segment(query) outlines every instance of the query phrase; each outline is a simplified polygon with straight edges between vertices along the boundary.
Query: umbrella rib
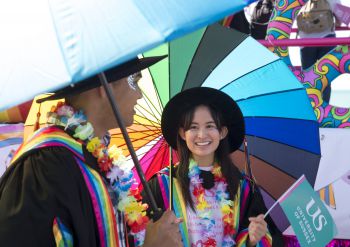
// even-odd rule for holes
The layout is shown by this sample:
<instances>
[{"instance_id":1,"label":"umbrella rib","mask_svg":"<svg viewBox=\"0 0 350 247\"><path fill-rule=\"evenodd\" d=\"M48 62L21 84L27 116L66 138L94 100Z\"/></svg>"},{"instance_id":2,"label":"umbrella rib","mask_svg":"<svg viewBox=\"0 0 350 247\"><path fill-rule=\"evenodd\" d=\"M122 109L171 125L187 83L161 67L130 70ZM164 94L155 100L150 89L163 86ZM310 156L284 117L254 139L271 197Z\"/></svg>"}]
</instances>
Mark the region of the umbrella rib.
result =
<instances>
[{"instance_id":1,"label":"umbrella rib","mask_svg":"<svg viewBox=\"0 0 350 247\"><path fill-rule=\"evenodd\" d=\"M250 99L266 96L271 95L277 94L290 92L302 90L306 90L303 88L296 88L294 89L282 90L282 91L267 93L256 95L244 98L245 99L240 99L236 100L236 102L240 102ZM222 89L226 87L226 86L222 88Z\"/></svg>"},{"instance_id":2,"label":"umbrella rib","mask_svg":"<svg viewBox=\"0 0 350 247\"><path fill-rule=\"evenodd\" d=\"M147 130L147 131L155 133L155 134L160 133L159 128L159 127L154 124L153 121L151 121L146 118L146 116L144 116L136 115L138 116L148 120L150 122L153 124L149 125L143 125L140 121L134 120L135 123L145 127ZM131 133L134 133L139 132L138 130L134 129L132 130L135 131ZM151 128L152 127L154 128Z\"/></svg>"},{"instance_id":3,"label":"umbrella rib","mask_svg":"<svg viewBox=\"0 0 350 247\"><path fill-rule=\"evenodd\" d=\"M288 117L284 117L268 116L244 116L244 118L262 118L277 119L286 119L300 121L300 120L310 122L314 122L318 124L316 121L317 120L304 119L292 118Z\"/></svg>"},{"instance_id":4,"label":"umbrella rib","mask_svg":"<svg viewBox=\"0 0 350 247\"><path fill-rule=\"evenodd\" d=\"M148 163L148 161L152 160L151 164L150 165L158 163L159 160L164 160L164 155L166 154L166 150L162 150L162 155L149 156L146 160L142 160L142 163ZM145 155L148 152L144 152Z\"/></svg>"},{"instance_id":5,"label":"umbrella rib","mask_svg":"<svg viewBox=\"0 0 350 247\"><path fill-rule=\"evenodd\" d=\"M160 135L160 131L159 130L155 130L150 129L143 131L134 130L129 132L131 134L137 133L135 134L141 133L145 136L147 137L154 136L155 136L155 137ZM153 133L151 134L145 134L147 133Z\"/></svg>"},{"instance_id":6,"label":"umbrella rib","mask_svg":"<svg viewBox=\"0 0 350 247\"><path fill-rule=\"evenodd\" d=\"M141 130L135 129L131 127L128 127L128 133L131 134L137 133L152 132L157 132L155 133L161 132L157 130L160 128L147 125L143 125L140 123L136 123L136 125L140 125L146 128L144 129L146 130ZM114 135L118 135L122 133L114 133L116 134L111 134ZM155 131L154 128L155 128L157 129ZM151 127L153 127L153 129L151 129ZM135 122L137 122L136 120Z\"/></svg>"},{"instance_id":7,"label":"umbrella rib","mask_svg":"<svg viewBox=\"0 0 350 247\"><path fill-rule=\"evenodd\" d=\"M146 116L141 110L144 110L144 112L148 113L152 116L158 121L159 121L157 117L156 116L153 111L150 111L146 108L140 105L137 105L136 109L137 108L139 110L140 114L136 114L136 115L141 116L146 119L149 119ZM157 122L158 124L160 123L158 122ZM150 121L153 122L155 121Z\"/></svg>"},{"instance_id":8,"label":"umbrella rib","mask_svg":"<svg viewBox=\"0 0 350 247\"><path fill-rule=\"evenodd\" d=\"M155 105L156 104L150 103L148 102L151 102L149 98L148 98L144 92L142 92L143 97L145 97L145 101L147 105L150 110L148 110L144 107L139 104L137 104L137 107L139 107L147 112L154 117L156 117L154 118L158 121L157 123L159 124L159 118L156 116L161 116L161 114L157 109ZM155 112L152 110L155 109ZM157 97L158 99L158 96Z\"/></svg>"},{"instance_id":9,"label":"umbrella rib","mask_svg":"<svg viewBox=\"0 0 350 247\"><path fill-rule=\"evenodd\" d=\"M133 142L140 140L149 140L147 139L145 138L152 137L152 139L150 139L150 142L151 141L158 137L159 135L160 134L155 135L157 134L150 134L146 135L146 134L141 137L139 138L131 138ZM112 138L123 140L124 139L121 135L119 138L119 135L112 135ZM135 131L134 133L136 133Z\"/></svg>"},{"instance_id":10,"label":"umbrella rib","mask_svg":"<svg viewBox=\"0 0 350 247\"><path fill-rule=\"evenodd\" d=\"M148 153L150 151L148 150L143 152L138 153L138 156L143 156L143 155ZM155 144L150 144L150 142L148 142L148 143L142 146L142 147L146 147L149 146L153 147ZM161 143L160 148L164 146L164 144L163 146ZM128 159L130 159L132 158L128 156Z\"/></svg>"},{"instance_id":11,"label":"umbrella rib","mask_svg":"<svg viewBox=\"0 0 350 247\"><path fill-rule=\"evenodd\" d=\"M147 130L139 130L135 128L131 127L133 126L127 127L128 133L132 133L149 132L156 132L156 133L160 132L159 129L159 127L154 125L143 124L140 122L136 120L134 120L134 124L137 125L139 125L145 128ZM153 122L146 118L144 119L146 119L150 122ZM115 134L113 135L116 135L121 134L119 133ZM140 117L142 116L137 115Z\"/></svg>"},{"instance_id":12,"label":"umbrella rib","mask_svg":"<svg viewBox=\"0 0 350 247\"><path fill-rule=\"evenodd\" d=\"M167 147L167 143L165 141L161 141L163 142L161 143L159 149L164 148L162 147ZM146 151L138 154L138 156L143 156L145 154L149 152L149 150ZM143 146L153 146L156 144L152 144L152 145L148 143L149 144L147 144Z\"/></svg>"},{"instance_id":13,"label":"umbrella rib","mask_svg":"<svg viewBox=\"0 0 350 247\"><path fill-rule=\"evenodd\" d=\"M154 131L154 129L159 129L159 127L154 123L155 122L150 120L144 115L139 115L137 114L135 115L146 120L151 123L149 124L144 124L137 120L134 120L134 123L138 125L144 126L148 131ZM128 129L134 130L135 132L139 132L138 130L134 129L133 129L129 127Z\"/></svg>"},{"instance_id":14,"label":"umbrella rib","mask_svg":"<svg viewBox=\"0 0 350 247\"><path fill-rule=\"evenodd\" d=\"M269 63L263 65L254 69L255 70L250 70L249 72L242 75L236 78L232 81L228 83L224 86L221 88L219 89L222 90L227 87L228 87L228 85L238 80L247 75L251 74L253 72L270 65L274 63L276 63L283 60L279 59L281 58L278 59L273 61ZM212 69L215 70L215 69L216 68ZM290 90L285 90L288 91ZM280 91L283 92L285 91ZM240 100L235 100L238 101ZM272 94L274 94L273 92ZM260 96L259 94L258 96Z\"/></svg>"},{"instance_id":15,"label":"umbrella rib","mask_svg":"<svg viewBox=\"0 0 350 247\"><path fill-rule=\"evenodd\" d=\"M144 91L140 89L144 98L145 98L146 103L149 107L151 110L153 106L154 109L156 109L156 113L159 115L161 115L161 111L160 113L154 104L152 102ZM157 92L156 96L157 96L158 105L162 107L162 105L158 95L159 95L159 93L154 83L154 79L152 74L150 72L152 79L152 80L154 87ZM155 116L157 115L153 113L153 110L152 112L153 116ZM149 106L151 105L152 107ZM149 103L150 101L150 105Z\"/></svg>"},{"instance_id":16,"label":"umbrella rib","mask_svg":"<svg viewBox=\"0 0 350 247\"><path fill-rule=\"evenodd\" d=\"M279 143L289 147L294 148L300 150L302 150L306 152L311 153L318 156L322 156L320 154L312 152L312 151L307 150L293 146L289 145L290 144L283 143L270 139L254 135L245 135L248 136L255 138L259 138L261 139L270 141L275 143Z\"/></svg>"},{"instance_id":17,"label":"umbrella rib","mask_svg":"<svg viewBox=\"0 0 350 247\"><path fill-rule=\"evenodd\" d=\"M151 144L149 143L153 140L150 140L146 143L148 144L143 144L142 146L137 149L140 149L142 147L152 146L155 144ZM124 149L126 148L126 144L124 143L120 145L117 147ZM138 157L140 154L137 154ZM148 152L147 150L146 152Z\"/></svg>"},{"instance_id":18,"label":"umbrella rib","mask_svg":"<svg viewBox=\"0 0 350 247\"><path fill-rule=\"evenodd\" d=\"M170 41L168 44L168 57L169 55L168 62L168 75L169 73L168 79L169 81L168 98L171 99L171 75L170 60Z\"/></svg>"}]
</instances>

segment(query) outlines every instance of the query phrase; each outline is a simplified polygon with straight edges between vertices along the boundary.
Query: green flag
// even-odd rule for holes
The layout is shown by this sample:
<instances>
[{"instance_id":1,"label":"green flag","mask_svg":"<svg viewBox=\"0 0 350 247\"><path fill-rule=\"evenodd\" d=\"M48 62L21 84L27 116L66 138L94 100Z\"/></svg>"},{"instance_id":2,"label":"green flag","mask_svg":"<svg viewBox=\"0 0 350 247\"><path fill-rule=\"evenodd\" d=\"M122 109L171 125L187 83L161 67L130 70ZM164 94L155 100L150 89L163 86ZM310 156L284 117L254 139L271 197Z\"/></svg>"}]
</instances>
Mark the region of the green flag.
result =
<instances>
[{"instance_id":1,"label":"green flag","mask_svg":"<svg viewBox=\"0 0 350 247\"><path fill-rule=\"evenodd\" d=\"M330 214L318 195L313 189L306 179L304 175L296 181L278 200L283 210L287 216L299 241L300 245L303 247L324 247L333 239L337 231L333 220Z\"/></svg>"}]
</instances>

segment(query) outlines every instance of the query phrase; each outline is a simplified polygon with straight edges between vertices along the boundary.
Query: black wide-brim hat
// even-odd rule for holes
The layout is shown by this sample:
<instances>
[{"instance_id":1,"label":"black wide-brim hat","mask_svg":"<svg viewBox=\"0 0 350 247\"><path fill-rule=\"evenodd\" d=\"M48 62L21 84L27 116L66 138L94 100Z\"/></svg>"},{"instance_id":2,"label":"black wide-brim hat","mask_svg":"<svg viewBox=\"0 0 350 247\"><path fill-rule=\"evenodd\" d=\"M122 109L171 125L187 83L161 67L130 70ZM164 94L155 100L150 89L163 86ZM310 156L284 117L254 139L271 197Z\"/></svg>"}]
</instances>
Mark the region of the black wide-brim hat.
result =
<instances>
[{"instance_id":1,"label":"black wide-brim hat","mask_svg":"<svg viewBox=\"0 0 350 247\"><path fill-rule=\"evenodd\" d=\"M107 70L104 73L108 82L111 83L133 74L149 67L163 59L168 56L164 55L165 56L157 56L142 58L135 58L129 61L117 66ZM48 97L36 100L38 104L39 103L50 100L60 99L70 95L75 95L94 88L101 86L101 83L97 75L95 75L79 82L58 90Z\"/></svg>"},{"instance_id":2,"label":"black wide-brim hat","mask_svg":"<svg viewBox=\"0 0 350 247\"><path fill-rule=\"evenodd\" d=\"M221 111L222 116L224 121L223 125L228 128L228 132L227 137L228 139L230 152L234 152L242 145L245 134L245 127L243 115L238 105L230 96L223 92L216 89L205 87L196 87L181 92L171 98L164 108L161 120L161 127L163 135L165 139L171 147L177 150L177 138L180 120L183 114L193 107L200 105L207 105L212 107L217 110Z\"/></svg>"}]
</instances>

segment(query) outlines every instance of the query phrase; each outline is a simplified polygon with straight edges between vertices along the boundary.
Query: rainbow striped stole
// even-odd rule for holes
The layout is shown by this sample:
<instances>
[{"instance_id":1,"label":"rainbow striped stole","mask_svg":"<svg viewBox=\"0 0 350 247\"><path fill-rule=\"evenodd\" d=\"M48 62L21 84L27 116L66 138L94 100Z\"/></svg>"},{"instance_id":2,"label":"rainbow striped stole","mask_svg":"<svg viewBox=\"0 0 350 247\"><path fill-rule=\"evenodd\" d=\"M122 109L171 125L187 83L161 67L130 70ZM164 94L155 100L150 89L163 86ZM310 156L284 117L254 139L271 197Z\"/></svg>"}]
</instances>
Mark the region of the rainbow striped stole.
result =
<instances>
[{"instance_id":1,"label":"rainbow striped stole","mask_svg":"<svg viewBox=\"0 0 350 247\"><path fill-rule=\"evenodd\" d=\"M183 218L184 221L180 224L180 234L181 232L184 247L191 247L188 234L187 224L187 220L186 205L185 203L182 195L180 186L178 181L174 177L173 182L174 182L173 191L173 209L175 214L177 218ZM170 208L169 207L169 167L167 167L163 169L157 174L158 178L159 185L161 189L162 195L166 209Z\"/></svg>"},{"instance_id":2,"label":"rainbow striped stole","mask_svg":"<svg viewBox=\"0 0 350 247\"><path fill-rule=\"evenodd\" d=\"M51 127L43 128L34 133L27 142L20 147L16 153L12 161L12 164L22 156L32 150L47 147L64 147L70 150L74 155L76 163L79 167L90 195L94 210L99 236L101 247L111 247L118 246L118 240L116 220L114 214L113 206L108 193L108 190L102 178L99 173L84 163L85 161L83 153L82 144L75 140L61 129L52 125Z\"/></svg>"},{"instance_id":3,"label":"rainbow striped stole","mask_svg":"<svg viewBox=\"0 0 350 247\"><path fill-rule=\"evenodd\" d=\"M43 128L33 133L33 135L24 143L20 147L16 152L11 162L11 164L15 163L18 159L30 151L38 148L51 147L64 147L70 150L75 156L79 157L79 159L84 160L82 148L82 144L77 141L71 137L61 129L52 125L51 127Z\"/></svg>"},{"instance_id":4,"label":"rainbow striped stole","mask_svg":"<svg viewBox=\"0 0 350 247\"><path fill-rule=\"evenodd\" d=\"M236 241L241 241L241 234L238 233L239 229L239 223L242 218L245 214L247 200L248 200L250 192L250 182L246 179L242 179L239 186L238 191L241 193L237 193L234 202L234 227L236 230L236 234L235 238L237 237ZM177 217L181 217L185 220L180 226L180 230L183 240L184 246L190 246L189 238L188 234L187 223L186 206L184 201L179 183L177 179L174 179L173 194L173 206L174 212ZM166 167L157 174L157 176L163 199L164 204L167 210L169 206L169 167ZM261 242L259 246L270 246L268 245L261 245ZM248 235L242 234L246 237Z\"/></svg>"}]
</instances>

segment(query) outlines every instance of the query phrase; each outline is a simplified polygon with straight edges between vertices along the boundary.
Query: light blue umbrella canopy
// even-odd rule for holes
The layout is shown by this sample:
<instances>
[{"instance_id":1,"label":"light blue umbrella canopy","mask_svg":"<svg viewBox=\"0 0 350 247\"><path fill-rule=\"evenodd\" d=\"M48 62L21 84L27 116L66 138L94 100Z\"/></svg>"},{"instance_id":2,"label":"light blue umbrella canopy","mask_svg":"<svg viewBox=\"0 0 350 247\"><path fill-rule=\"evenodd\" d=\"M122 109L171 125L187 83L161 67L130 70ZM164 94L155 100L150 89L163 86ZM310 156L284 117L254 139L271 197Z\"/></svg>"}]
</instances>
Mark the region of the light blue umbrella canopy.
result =
<instances>
[{"instance_id":1,"label":"light blue umbrella canopy","mask_svg":"<svg viewBox=\"0 0 350 247\"><path fill-rule=\"evenodd\" d=\"M169 41L222 18L241 9L252 1L250 0L165 0L83 0L42 0L30 1L13 0L0 2L0 28L1 32L0 51L0 111L33 98L35 95L45 92L51 92L81 80L124 62L141 53L162 43Z\"/></svg>"}]
</instances>

